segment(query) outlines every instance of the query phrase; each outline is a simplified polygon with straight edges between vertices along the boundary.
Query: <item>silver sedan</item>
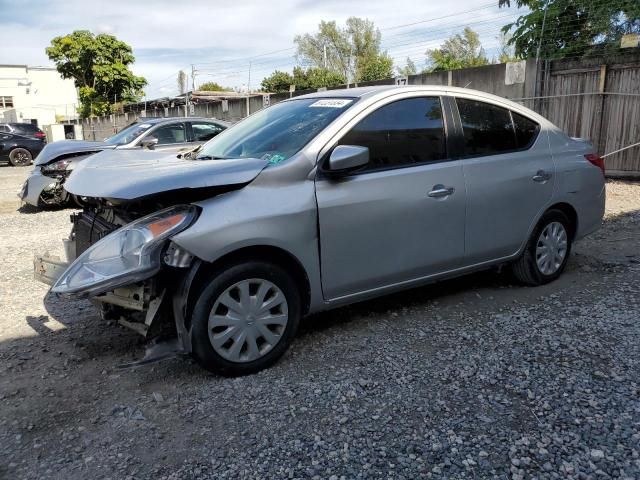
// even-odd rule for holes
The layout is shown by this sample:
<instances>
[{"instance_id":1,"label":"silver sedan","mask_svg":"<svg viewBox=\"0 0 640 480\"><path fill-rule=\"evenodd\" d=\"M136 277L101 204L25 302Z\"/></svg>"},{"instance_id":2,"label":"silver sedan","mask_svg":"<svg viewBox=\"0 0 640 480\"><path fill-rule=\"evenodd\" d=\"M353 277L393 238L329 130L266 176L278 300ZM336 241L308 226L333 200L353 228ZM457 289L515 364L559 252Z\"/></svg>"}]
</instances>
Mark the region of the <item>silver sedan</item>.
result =
<instances>
[{"instance_id":1,"label":"silver sedan","mask_svg":"<svg viewBox=\"0 0 640 480\"><path fill-rule=\"evenodd\" d=\"M176 327L176 351L192 354L204 368L227 375L253 373L274 363L290 345L301 319L309 314L498 265L510 265L523 284L538 285L554 281L566 267L573 242L600 227L605 203L604 164L587 141L569 137L546 119L518 104L485 93L449 87L415 86L407 87L369 87L316 93L284 101L251 116L206 143L191 164L155 153L151 170L131 151L128 159L99 154L76 170L68 180L67 189L75 195L96 197L92 206L76 217L68 246L70 266L42 258L36 260L36 275L54 284L52 292L64 296L90 296L102 303L105 316L128 319L127 323L148 336L158 322L169 321Z\"/></svg>"}]
</instances>

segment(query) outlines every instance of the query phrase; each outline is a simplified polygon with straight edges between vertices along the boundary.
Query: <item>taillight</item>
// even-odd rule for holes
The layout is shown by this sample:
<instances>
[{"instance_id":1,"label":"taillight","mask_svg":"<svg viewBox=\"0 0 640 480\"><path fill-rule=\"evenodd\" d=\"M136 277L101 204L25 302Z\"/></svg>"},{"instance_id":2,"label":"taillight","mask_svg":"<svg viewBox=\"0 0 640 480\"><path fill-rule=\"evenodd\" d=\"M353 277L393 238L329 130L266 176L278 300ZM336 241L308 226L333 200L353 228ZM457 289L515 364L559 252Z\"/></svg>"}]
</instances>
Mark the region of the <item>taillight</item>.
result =
<instances>
[{"instance_id":1,"label":"taillight","mask_svg":"<svg viewBox=\"0 0 640 480\"><path fill-rule=\"evenodd\" d=\"M45 133L41 132L36 132L34 135L35 137L40 138L44 138L46 137Z\"/></svg>"},{"instance_id":2,"label":"taillight","mask_svg":"<svg viewBox=\"0 0 640 480\"><path fill-rule=\"evenodd\" d=\"M586 160L587 160L592 164L597 167L601 170L603 175L605 175L605 164L604 159L599 156L595 154L585 154L584 156Z\"/></svg>"}]
</instances>

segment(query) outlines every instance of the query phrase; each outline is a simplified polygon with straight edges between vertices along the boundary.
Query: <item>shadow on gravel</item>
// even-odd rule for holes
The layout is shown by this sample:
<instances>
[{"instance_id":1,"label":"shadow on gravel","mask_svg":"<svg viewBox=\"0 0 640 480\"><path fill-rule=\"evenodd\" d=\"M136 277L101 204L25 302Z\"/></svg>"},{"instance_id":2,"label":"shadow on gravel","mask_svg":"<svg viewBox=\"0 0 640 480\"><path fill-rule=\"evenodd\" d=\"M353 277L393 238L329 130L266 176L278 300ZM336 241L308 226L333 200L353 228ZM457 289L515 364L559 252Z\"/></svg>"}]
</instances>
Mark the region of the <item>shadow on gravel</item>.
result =
<instances>
[{"instance_id":1,"label":"shadow on gravel","mask_svg":"<svg viewBox=\"0 0 640 480\"><path fill-rule=\"evenodd\" d=\"M20 206L16 211L22 214L35 214L43 211L43 209L25 203Z\"/></svg>"}]
</instances>

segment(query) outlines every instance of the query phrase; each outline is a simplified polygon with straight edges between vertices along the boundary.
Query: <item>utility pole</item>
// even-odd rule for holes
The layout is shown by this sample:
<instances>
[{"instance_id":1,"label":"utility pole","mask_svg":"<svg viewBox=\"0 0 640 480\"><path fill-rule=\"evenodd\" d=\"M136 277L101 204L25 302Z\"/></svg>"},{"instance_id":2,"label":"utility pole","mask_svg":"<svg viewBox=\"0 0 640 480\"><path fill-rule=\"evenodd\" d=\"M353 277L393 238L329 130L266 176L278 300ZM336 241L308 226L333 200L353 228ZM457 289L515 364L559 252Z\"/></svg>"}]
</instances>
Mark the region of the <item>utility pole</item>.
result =
<instances>
[{"instance_id":1,"label":"utility pole","mask_svg":"<svg viewBox=\"0 0 640 480\"><path fill-rule=\"evenodd\" d=\"M538 63L541 49L541 45L544 34L545 27L549 1L547 0L545 4L544 14L543 17L540 36L536 52L536 64Z\"/></svg>"},{"instance_id":2,"label":"utility pole","mask_svg":"<svg viewBox=\"0 0 640 480\"><path fill-rule=\"evenodd\" d=\"M251 80L251 62L249 62L248 80L247 87L246 108L246 116L248 117L250 114L250 104Z\"/></svg>"},{"instance_id":3,"label":"utility pole","mask_svg":"<svg viewBox=\"0 0 640 480\"><path fill-rule=\"evenodd\" d=\"M326 42L323 46L323 62L324 68L326 71L327 67L327 49Z\"/></svg>"}]
</instances>

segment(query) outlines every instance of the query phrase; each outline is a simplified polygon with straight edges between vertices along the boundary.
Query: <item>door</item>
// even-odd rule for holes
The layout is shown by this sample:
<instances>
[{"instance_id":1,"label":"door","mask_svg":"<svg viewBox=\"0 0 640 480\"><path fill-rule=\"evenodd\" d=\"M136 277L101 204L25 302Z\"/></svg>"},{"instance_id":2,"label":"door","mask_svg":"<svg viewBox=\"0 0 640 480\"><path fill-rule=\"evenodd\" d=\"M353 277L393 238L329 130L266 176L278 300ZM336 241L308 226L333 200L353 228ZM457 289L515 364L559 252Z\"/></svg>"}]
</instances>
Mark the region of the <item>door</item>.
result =
<instances>
[{"instance_id":1,"label":"door","mask_svg":"<svg viewBox=\"0 0 640 480\"><path fill-rule=\"evenodd\" d=\"M316 187L319 221L322 282L325 298L333 299L420 278L455 268L461 263L464 251L464 225L465 195L461 162L448 160L447 145L441 103L439 97L415 97L389 103L372 112L342 137L337 144L369 147L370 163L364 169L338 179L317 177Z\"/></svg>"},{"instance_id":2,"label":"door","mask_svg":"<svg viewBox=\"0 0 640 480\"><path fill-rule=\"evenodd\" d=\"M466 245L465 264L471 265L510 256L516 253L527 237L532 224L551 199L553 191L555 169L546 139L540 132L540 126L533 120L504 108L472 99L456 98L462 126L463 155L465 159L463 165L468 200L466 218Z\"/></svg>"}]
</instances>

